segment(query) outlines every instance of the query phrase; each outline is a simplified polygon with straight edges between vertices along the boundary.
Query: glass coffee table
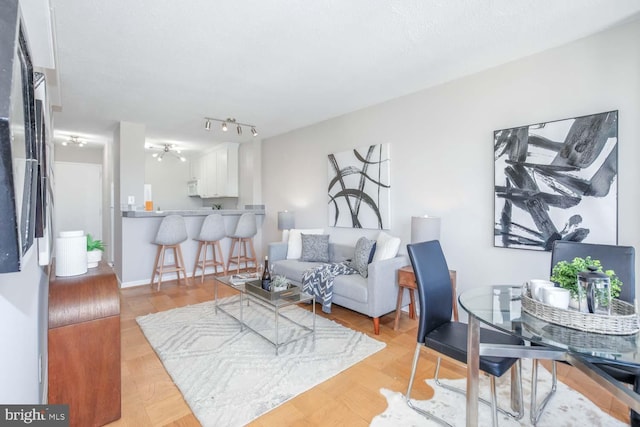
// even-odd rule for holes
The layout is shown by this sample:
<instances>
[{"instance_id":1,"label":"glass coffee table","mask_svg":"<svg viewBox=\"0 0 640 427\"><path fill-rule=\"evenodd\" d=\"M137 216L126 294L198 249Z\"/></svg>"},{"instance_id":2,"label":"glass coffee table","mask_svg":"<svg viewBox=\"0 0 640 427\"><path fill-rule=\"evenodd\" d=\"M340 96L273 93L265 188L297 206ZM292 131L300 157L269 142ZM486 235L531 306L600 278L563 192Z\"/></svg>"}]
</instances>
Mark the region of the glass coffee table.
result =
<instances>
[{"instance_id":1,"label":"glass coffee table","mask_svg":"<svg viewBox=\"0 0 640 427\"><path fill-rule=\"evenodd\" d=\"M316 314L315 309L315 297L302 291L280 297L268 298L258 293L252 292L246 284L249 280L257 280L257 277L249 278L239 278L233 276L214 276L214 288L215 314L219 310L239 322L241 331L247 328L274 345L277 356L280 347L302 339L310 335L315 337ZM297 319L291 318L282 310L290 306L308 302L312 303L312 313L310 326ZM227 301L220 303L218 296L218 289L219 283L237 291L237 295L231 296ZM281 341L279 335L282 328L286 328L286 338ZM273 315L273 323L267 322L265 316Z\"/></svg>"}]
</instances>

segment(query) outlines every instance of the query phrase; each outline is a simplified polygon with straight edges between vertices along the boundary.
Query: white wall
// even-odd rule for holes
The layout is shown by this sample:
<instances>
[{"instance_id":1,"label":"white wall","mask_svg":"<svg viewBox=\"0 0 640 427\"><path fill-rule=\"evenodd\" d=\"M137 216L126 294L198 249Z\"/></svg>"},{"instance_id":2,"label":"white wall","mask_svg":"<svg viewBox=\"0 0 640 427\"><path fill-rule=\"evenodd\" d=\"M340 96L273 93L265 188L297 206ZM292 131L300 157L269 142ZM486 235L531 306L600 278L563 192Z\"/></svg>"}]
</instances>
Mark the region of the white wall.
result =
<instances>
[{"instance_id":1,"label":"white wall","mask_svg":"<svg viewBox=\"0 0 640 427\"><path fill-rule=\"evenodd\" d=\"M38 265L37 246L35 242L23 259L22 271L14 273L7 273L0 275L0 341L3 347L0 353L0 403L7 404L44 403L43 394L46 390L46 341L48 302L48 279L42 268Z\"/></svg>"},{"instance_id":2,"label":"white wall","mask_svg":"<svg viewBox=\"0 0 640 427\"><path fill-rule=\"evenodd\" d=\"M640 157L640 51L636 46L640 36L640 20L600 34L502 66L385 103L266 140L262 152L263 197L268 209L264 225L265 242L280 240L276 222L277 211L287 209L296 211L296 227L326 227L330 233L332 241L354 243L360 235L376 236L378 231L328 228L327 211L327 154L365 145L391 143L392 219L390 233L402 237L404 253L410 237L410 217L426 213L442 217L441 241L450 266L458 272L458 287L461 291L474 286L505 283L520 283L532 277L548 277L550 253L493 247L494 198L493 130L619 109L619 224L619 244L640 247L640 225L638 219L640 171L636 164Z\"/></svg>"},{"instance_id":3,"label":"white wall","mask_svg":"<svg viewBox=\"0 0 640 427\"><path fill-rule=\"evenodd\" d=\"M86 146L81 148L74 146L63 146L55 143L54 148L56 162L57 161L80 163L90 163L103 164L103 147L90 147Z\"/></svg>"}]
</instances>

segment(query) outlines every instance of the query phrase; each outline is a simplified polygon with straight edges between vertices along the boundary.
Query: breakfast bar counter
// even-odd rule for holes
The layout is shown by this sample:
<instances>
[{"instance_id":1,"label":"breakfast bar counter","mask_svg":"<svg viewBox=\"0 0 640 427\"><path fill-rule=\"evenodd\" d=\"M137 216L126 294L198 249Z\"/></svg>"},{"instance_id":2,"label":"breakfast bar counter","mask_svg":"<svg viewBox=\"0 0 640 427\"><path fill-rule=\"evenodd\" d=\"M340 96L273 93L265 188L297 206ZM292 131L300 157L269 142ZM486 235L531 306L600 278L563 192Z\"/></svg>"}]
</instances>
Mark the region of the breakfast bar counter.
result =
<instances>
[{"instance_id":1,"label":"breakfast bar counter","mask_svg":"<svg viewBox=\"0 0 640 427\"><path fill-rule=\"evenodd\" d=\"M265 209L222 209L202 208L200 209L174 210L152 211L139 210L127 211L123 211L121 215L125 218L139 218L162 217L170 215L193 216L206 216L212 214L219 214L223 216L238 216L251 211L257 215L265 215Z\"/></svg>"},{"instance_id":2,"label":"breakfast bar counter","mask_svg":"<svg viewBox=\"0 0 640 427\"><path fill-rule=\"evenodd\" d=\"M122 260L115 259L115 264L121 263L120 269L116 266L121 287L135 286L150 283L157 247L153 242L162 219L169 215L181 215L184 219L188 234L188 238L181 246L187 274L191 277L196 259L198 243L195 239L199 234L200 228L206 216L212 214L219 214L223 216L227 235L233 232L240 217L244 213L255 213L258 232L254 239L254 248L260 248L262 239L262 225L265 215L265 210L261 205L259 209L204 209L182 210L148 211L139 210L122 212ZM221 242L225 262L227 261L231 239L225 237ZM163 281L175 278L175 272L164 276ZM214 270L207 268L207 275ZM261 254L257 253L258 260L262 258Z\"/></svg>"}]
</instances>

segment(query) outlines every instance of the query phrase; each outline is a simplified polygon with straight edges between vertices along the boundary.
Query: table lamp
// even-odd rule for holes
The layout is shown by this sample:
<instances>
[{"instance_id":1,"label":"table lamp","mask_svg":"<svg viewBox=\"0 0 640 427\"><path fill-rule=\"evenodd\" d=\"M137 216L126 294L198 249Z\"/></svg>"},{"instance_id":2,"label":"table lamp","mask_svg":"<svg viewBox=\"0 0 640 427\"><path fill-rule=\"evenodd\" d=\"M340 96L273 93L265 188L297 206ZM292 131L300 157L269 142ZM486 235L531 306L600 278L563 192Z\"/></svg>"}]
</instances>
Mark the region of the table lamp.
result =
<instances>
[{"instance_id":1,"label":"table lamp","mask_svg":"<svg viewBox=\"0 0 640 427\"><path fill-rule=\"evenodd\" d=\"M294 213L286 210L278 212L278 230L283 231L282 241L287 241L288 239L289 230L295 228L295 220Z\"/></svg>"},{"instance_id":2,"label":"table lamp","mask_svg":"<svg viewBox=\"0 0 640 427\"><path fill-rule=\"evenodd\" d=\"M441 239L440 238L440 225L441 219L437 217L431 217L426 215L424 216L415 216L411 218L411 243L415 243Z\"/></svg>"}]
</instances>

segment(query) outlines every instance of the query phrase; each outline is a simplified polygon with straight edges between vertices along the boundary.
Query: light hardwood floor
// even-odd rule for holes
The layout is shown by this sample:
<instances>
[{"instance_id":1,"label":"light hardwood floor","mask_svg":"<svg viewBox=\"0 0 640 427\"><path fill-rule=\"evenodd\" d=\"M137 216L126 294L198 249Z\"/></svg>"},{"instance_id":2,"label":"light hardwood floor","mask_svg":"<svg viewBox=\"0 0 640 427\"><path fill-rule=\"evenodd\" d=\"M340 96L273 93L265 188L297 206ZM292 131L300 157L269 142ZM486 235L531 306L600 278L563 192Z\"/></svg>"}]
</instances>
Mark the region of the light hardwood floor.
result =
<instances>
[{"instance_id":1,"label":"light hardwood floor","mask_svg":"<svg viewBox=\"0 0 640 427\"><path fill-rule=\"evenodd\" d=\"M334 305L330 315L319 314L385 342L386 348L334 377L291 400L254 421L250 425L256 427L279 426L368 426L372 418L386 409L386 399L378 392L381 387L402 392L406 391L411 364L416 342L417 322L402 314L399 331L393 331L394 313L381 318L380 335L374 336L371 318ZM135 321L136 316L207 301L213 300L213 281L209 275L202 285L199 278L189 280L187 285L173 281L163 282L160 292L151 289L148 285L121 290L122 372L122 418L108 426L129 426L133 427L156 426L196 426L200 425L169 376ZM628 410L624 405L588 378L570 366L559 364L559 379L588 397L604 410L628 423ZM422 379L433 377L435 366L435 354L423 349L423 356L419 364L417 378ZM461 378L465 373L465 366L452 362L444 362L441 377ZM430 399L434 392L422 381L416 381L412 393L415 399ZM220 287L219 292L226 288Z\"/></svg>"}]
</instances>

